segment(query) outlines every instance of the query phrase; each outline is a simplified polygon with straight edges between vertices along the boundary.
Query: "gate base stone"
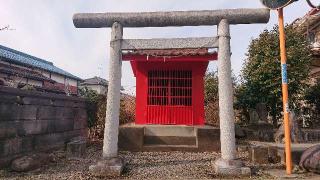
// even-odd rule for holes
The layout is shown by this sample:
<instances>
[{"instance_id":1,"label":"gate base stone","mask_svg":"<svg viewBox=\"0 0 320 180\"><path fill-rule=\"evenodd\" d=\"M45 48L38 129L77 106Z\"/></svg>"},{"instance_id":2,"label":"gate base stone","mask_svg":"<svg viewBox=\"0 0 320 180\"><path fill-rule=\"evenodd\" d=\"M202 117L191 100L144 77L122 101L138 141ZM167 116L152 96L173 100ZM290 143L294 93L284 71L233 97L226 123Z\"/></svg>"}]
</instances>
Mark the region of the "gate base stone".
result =
<instances>
[{"instance_id":1,"label":"gate base stone","mask_svg":"<svg viewBox=\"0 0 320 180\"><path fill-rule=\"evenodd\" d=\"M115 158L105 159L101 160L95 165L91 165L89 168L89 172L93 175L97 177L116 177L120 176L123 170L124 166L125 165L123 160L117 157Z\"/></svg>"},{"instance_id":2,"label":"gate base stone","mask_svg":"<svg viewBox=\"0 0 320 180\"><path fill-rule=\"evenodd\" d=\"M225 160L220 158L214 162L214 167L216 174L223 176L250 176L251 174L251 170L249 167L245 167L242 161L238 160Z\"/></svg>"}]
</instances>

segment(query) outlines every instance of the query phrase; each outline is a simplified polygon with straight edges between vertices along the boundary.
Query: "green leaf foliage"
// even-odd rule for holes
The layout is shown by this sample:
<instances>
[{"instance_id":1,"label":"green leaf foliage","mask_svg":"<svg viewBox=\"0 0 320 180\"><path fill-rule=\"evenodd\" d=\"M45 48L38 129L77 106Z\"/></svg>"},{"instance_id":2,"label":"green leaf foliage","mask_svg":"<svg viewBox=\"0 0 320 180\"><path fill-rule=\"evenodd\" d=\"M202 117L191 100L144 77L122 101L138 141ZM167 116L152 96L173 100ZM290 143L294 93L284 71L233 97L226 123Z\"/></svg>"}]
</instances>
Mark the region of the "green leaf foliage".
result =
<instances>
[{"instance_id":1,"label":"green leaf foliage","mask_svg":"<svg viewBox=\"0 0 320 180\"><path fill-rule=\"evenodd\" d=\"M277 120L281 115L282 110L281 71L279 39L278 26L274 26L272 30L265 30L260 34L258 38L252 40L249 46L242 72L241 79L242 83L238 86L236 96L236 107L244 112L248 112L248 108L254 108L258 102L267 104L270 115L272 116L274 125L278 124ZM309 67L311 59L311 53L310 48L306 39L303 35L294 29L290 24L285 27L286 35L287 63L288 85L290 108L295 109L300 108L296 106L302 95L307 84L308 75L310 70Z\"/></svg>"}]
</instances>

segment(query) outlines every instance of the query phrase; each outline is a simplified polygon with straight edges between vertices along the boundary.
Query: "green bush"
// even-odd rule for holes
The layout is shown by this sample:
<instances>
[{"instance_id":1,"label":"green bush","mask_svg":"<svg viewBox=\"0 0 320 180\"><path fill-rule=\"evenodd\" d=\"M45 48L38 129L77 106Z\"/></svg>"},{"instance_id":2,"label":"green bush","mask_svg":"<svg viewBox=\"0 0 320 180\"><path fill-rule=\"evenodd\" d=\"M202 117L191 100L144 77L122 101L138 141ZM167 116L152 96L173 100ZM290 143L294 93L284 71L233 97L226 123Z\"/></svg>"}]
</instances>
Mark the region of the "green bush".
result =
<instances>
[{"instance_id":1,"label":"green bush","mask_svg":"<svg viewBox=\"0 0 320 180\"><path fill-rule=\"evenodd\" d=\"M306 102L306 106L308 106L308 108L304 108L305 114L306 114L310 115L306 117L305 126L315 128L320 127L320 86L320 80L318 79L314 85L309 87L306 92L305 98Z\"/></svg>"},{"instance_id":2,"label":"green bush","mask_svg":"<svg viewBox=\"0 0 320 180\"><path fill-rule=\"evenodd\" d=\"M241 85L237 88L236 99L236 106L240 111L244 113L243 117L248 117L248 109L255 108L257 103L265 103L272 118L274 126L276 127L281 116L282 109L281 72L279 42L278 27L274 26L272 30L265 30L260 34L258 38L252 40L249 46L247 56L241 74ZM310 69L311 51L304 35L297 31L291 26L286 26L287 66L289 97L290 107L297 112L301 107L300 101L303 100L304 89L308 86L307 81Z\"/></svg>"},{"instance_id":3,"label":"green bush","mask_svg":"<svg viewBox=\"0 0 320 180\"><path fill-rule=\"evenodd\" d=\"M93 90L87 89L89 88L85 88L80 90L80 95L86 99L86 107L88 116L89 138L92 140L99 140L103 139L106 111L107 98L106 95L103 95L97 94L97 92ZM122 93L120 103L120 107L119 124L123 124L133 122L135 121L135 97L123 94Z\"/></svg>"},{"instance_id":4,"label":"green bush","mask_svg":"<svg viewBox=\"0 0 320 180\"><path fill-rule=\"evenodd\" d=\"M87 123L89 128L94 126L97 120L97 114L98 106L98 102L100 102L103 97L100 95L98 95L96 91L89 89L87 87L79 89L79 95L84 98L85 98L86 102L86 107L88 119L88 123Z\"/></svg>"},{"instance_id":5,"label":"green bush","mask_svg":"<svg viewBox=\"0 0 320 180\"><path fill-rule=\"evenodd\" d=\"M219 126L219 114L218 91L218 80L217 71L214 71L206 73L205 78L204 84L205 86L205 122L207 125L218 126Z\"/></svg>"}]
</instances>

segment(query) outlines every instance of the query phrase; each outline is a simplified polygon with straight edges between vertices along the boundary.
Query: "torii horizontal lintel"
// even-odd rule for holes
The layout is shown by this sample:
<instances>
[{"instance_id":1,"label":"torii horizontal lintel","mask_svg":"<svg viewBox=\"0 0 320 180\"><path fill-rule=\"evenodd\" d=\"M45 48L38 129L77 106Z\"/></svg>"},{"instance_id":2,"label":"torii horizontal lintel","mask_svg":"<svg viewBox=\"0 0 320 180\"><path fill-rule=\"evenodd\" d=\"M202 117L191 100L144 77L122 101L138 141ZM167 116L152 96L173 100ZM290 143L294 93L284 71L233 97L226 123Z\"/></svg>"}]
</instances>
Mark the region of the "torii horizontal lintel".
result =
<instances>
[{"instance_id":1,"label":"torii horizontal lintel","mask_svg":"<svg viewBox=\"0 0 320 180\"><path fill-rule=\"evenodd\" d=\"M155 27L178 26L193 26L212 25L216 25L223 19L227 19L230 24L243 24L264 23L268 23L270 16L270 11L265 8L260 8L256 9L233 9L213 10L191 11L181 11L159 12L140 12L118 13L81 13L73 15L73 22L76 28L96 28L111 27L114 22L118 22L124 27Z\"/></svg>"},{"instance_id":2,"label":"torii horizontal lintel","mask_svg":"<svg viewBox=\"0 0 320 180\"><path fill-rule=\"evenodd\" d=\"M121 45L121 49L124 50L146 50L151 49L155 50L162 49L186 49L207 48L218 48L218 37L203 37L195 38L191 37L193 38L175 38L153 39L123 39Z\"/></svg>"}]
</instances>

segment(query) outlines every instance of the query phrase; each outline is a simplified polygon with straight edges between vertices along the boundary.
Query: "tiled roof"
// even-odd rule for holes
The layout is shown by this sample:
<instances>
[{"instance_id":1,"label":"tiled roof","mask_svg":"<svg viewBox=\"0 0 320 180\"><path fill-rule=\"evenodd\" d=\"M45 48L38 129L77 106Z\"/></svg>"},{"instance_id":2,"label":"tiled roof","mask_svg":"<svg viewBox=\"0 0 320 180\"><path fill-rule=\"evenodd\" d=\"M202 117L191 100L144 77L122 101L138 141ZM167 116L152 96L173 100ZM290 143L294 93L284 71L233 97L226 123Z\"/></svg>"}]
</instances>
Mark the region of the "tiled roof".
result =
<instances>
[{"instance_id":1,"label":"tiled roof","mask_svg":"<svg viewBox=\"0 0 320 180\"><path fill-rule=\"evenodd\" d=\"M195 56L210 55L216 53L215 51L211 51L206 48L202 48L198 49L170 49L152 50L141 50L129 51L123 52L123 54L128 55L140 55L159 56Z\"/></svg>"},{"instance_id":2,"label":"tiled roof","mask_svg":"<svg viewBox=\"0 0 320 180\"><path fill-rule=\"evenodd\" d=\"M9 62L15 64L19 64L23 65L42 69L51 72L66 76L73 79L80 80L82 79L76 76L75 76L70 73L63 70L53 65L53 63L36 57L27 54L10 48L0 45L0 56L1 60Z\"/></svg>"},{"instance_id":3,"label":"tiled roof","mask_svg":"<svg viewBox=\"0 0 320 180\"><path fill-rule=\"evenodd\" d=\"M24 69L19 67L15 67L10 65L4 64L0 62L0 72L3 73L7 74L16 75L18 77L28 78L36 80L52 82L56 82L55 81L47 77L46 77L40 73L34 70L28 69Z\"/></svg>"},{"instance_id":4,"label":"tiled roof","mask_svg":"<svg viewBox=\"0 0 320 180\"><path fill-rule=\"evenodd\" d=\"M86 79L80 84L83 85L99 85L108 86L108 81L102 78L95 76L95 77L87 79Z\"/></svg>"}]
</instances>

